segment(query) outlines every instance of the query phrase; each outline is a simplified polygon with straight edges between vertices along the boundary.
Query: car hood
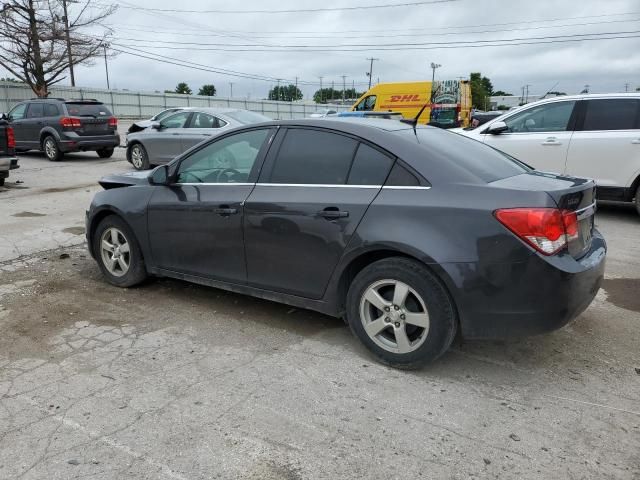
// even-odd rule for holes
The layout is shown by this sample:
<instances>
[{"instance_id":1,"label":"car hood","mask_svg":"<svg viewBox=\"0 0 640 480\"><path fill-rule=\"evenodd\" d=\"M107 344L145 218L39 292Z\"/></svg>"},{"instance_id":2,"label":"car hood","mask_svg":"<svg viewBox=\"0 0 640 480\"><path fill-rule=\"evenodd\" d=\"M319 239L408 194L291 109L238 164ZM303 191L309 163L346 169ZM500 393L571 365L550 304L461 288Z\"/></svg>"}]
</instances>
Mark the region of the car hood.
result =
<instances>
[{"instance_id":1,"label":"car hood","mask_svg":"<svg viewBox=\"0 0 640 480\"><path fill-rule=\"evenodd\" d=\"M149 181L150 171L142 171L140 172L127 172L119 174L114 174L106 176L100 179L99 183L105 190L130 186L141 185L148 185Z\"/></svg>"},{"instance_id":2,"label":"car hood","mask_svg":"<svg viewBox=\"0 0 640 480\"><path fill-rule=\"evenodd\" d=\"M152 121L150 120L142 120L134 123L129 127L128 132L128 133L132 133L140 131L145 129L152 125Z\"/></svg>"}]
</instances>

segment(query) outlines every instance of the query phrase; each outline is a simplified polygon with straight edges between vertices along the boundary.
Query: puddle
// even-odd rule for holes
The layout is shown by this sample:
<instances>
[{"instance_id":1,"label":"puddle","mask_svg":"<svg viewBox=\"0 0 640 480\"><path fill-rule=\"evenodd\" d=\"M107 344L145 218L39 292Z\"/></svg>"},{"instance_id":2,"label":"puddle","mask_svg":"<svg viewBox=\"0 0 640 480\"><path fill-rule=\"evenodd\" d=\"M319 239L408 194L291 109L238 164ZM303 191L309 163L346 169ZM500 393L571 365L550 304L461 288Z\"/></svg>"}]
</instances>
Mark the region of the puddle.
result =
<instances>
[{"instance_id":1,"label":"puddle","mask_svg":"<svg viewBox=\"0 0 640 480\"><path fill-rule=\"evenodd\" d=\"M602 288L607 292L607 300L618 307L636 312L640 312L640 278L618 278L616 279L605 279L603 282Z\"/></svg>"},{"instance_id":2,"label":"puddle","mask_svg":"<svg viewBox=\"0 0 640 480\"><path fill-rule=\"evenodd\" d=\"M76 227L72 227L64 228L62 231L65 233L67 233L75 235L82 235L86 232L84 227L78 227L80 226Z\"/></svg>"},{"instance_id":3,"label":"puddle","mask_svg":"<svg viewBox=\"0 0 640 480\"><path fill-rule=\"evenodd\" d=\"M44 214L33 212L28 211L24 211L11 215L14 217L22 218L29 217L39 217L46 216L46 214Z\"/></svg>"}]
</instances>

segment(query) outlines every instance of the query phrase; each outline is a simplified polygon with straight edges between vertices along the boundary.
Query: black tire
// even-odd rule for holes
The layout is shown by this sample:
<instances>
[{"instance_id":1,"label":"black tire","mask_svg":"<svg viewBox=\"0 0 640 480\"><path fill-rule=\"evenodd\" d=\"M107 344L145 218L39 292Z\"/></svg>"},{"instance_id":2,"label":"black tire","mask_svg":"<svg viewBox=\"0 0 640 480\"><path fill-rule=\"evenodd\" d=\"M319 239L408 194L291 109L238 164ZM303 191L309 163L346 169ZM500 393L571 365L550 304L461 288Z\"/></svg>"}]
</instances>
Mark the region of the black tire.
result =
<instances>
[{"instance_id":1,"label":"black tire","mask_svg":"<svg viewBox=\"0 0 640 480\"><path fill-rule=\"evenodd\" d=\"M105 149L101 149L97 150L97 153L100 158L109 158L113 155L114 151L114 148L103 148Z\"/></svg>"},{"instance_id":2,"label":"black tire","mask_svg":"<svg viewBox=\"0 0 640 480\"><path fill-rule=\"evenodd\" d=\"M142 144L138 143L134 143L129 147L127 156L130 161L136 170L147 170L151 168L146 150Z\"/></svg>"},{"instance_id":3,"label":"black tire","mask_svg":"<svg viewBox=\"0 0 640 480\"><path fill-rule=\"evenodd\" d=\"M43 138L42 143L42 149L46 156L49 161L60 161L64 157L64 153L60 151L60 149L55 139L52 135L48 135Z\"/></svg>"},{"instance_id":4,"label":"black tire","mask_svg":"<svg viewBox=\"0 0 640 480\"><path fill-rule=\"evenodd\" d=\"M640 185L638 185L635 195L635 203L636 209L639 215L640 215Z\"/></svg>"},{"instance_id":5,"label":"black tire","mask_svg":"<svg viewBox=\"0 0 640 480\"><path fill-rule=\"evenodd\" d=\"M148 276L139 244L134 234L127 224L119 217L115 215L111 215L104 218L99 224L93 237L93 251L98 264L103 274L109 283L121 287L130 287L142 283ZM110 229L116 228L129 246L128 259L128 270L119 276L111 272L105 262L105 257L103 256L102 247L103 234L108 231L107 236L110 237Z\"/></svg>"},{"instance_id":6,"label":"black tire","mask_svg":"<svg viewBox=\"0 0 640 480\"><path fill-rule=\"evenodd\" d=\"M346 302L347 320L352 331L369 350L382 362L393 367L405 369L419 368L437 359L450 347L457 329L457 314L452 300L445 287L428 268L414 260L398 257L394 257L375 262L363 269L353 281L349 289ZM422 329L408 324L402 326L409 336L414 335L418 336L412 342L416 349L405 353L393 352L383 348L366 332L361 313L361 307L364 303L363 296L370 288L385 280L393 280L403 283L415 292L421 298L428 314L428 329ZM394 320L391 321L379 335L395 337ZM407 297L407 302L412 301L419 307L420 299L411 292ZM404 310L404 304L399 312L411 313L422 309ZM381 309L376 315L387 316ZM389 319L385 317L385 322Z\"/></svg>"},{"instance_id":7,"label":"black tire","mask_svg":"<svg viewBox=\"0 0 640 480\"><path fill-rule=\"evenodd\" d=\"M4 186L5 182L5 178L0 178L0 186Z\"/></svg>"}]
</instances>

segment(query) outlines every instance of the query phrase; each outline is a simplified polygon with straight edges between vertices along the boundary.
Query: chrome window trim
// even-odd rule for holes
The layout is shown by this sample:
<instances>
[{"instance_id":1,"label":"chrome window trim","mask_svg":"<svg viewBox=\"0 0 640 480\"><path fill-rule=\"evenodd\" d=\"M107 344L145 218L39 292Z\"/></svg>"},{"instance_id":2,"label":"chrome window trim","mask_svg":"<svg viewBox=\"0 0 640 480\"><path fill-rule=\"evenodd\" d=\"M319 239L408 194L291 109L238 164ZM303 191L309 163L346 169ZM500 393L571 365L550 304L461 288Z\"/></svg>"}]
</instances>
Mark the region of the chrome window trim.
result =
<instances>
[{"instance_id":1,"label":"chrome window trim","mask_svg":"<svg viewBox=\"0 0 640 480\"><path fill-rule=\"evenodd\" d=\"M300 187L305 188L309 187L322 188L348 188L371 189L409 190L428 190L432 188L429 186L393 186L371 185L357 185L335 184L298 184L276 183L243 183L225 182L221 183L211 182L188 182L184 183L173 183L172 186L211 186L215 185L224 186L249 186L280 187Z\"/></svg>"},{"instance_id":2,"label":"chrome window trim","mask_svg":"<svg viewBox=\"0 0 640 480\"><path fill-rule=\"evenodd\" d=\"M385 186L381 187L384 189L399 190L427 190L431 189L431 186L394 186L390 185L389 186Z\"/></svg>"},{"instance_id":3,"label":"chrome window trim","mask_svg":"<svg viewBox=\"0 0 640 480\"><path fill-rule=\"evenodd\" d=\"M379 185L358 185L336 184L299 184L277 183L257 183L256 186L277 187L301 187L308 188L306 187L335 188L350 188L373 189L379 189L383 186Z\"/></svg>"},{"instance_id":4,"label":"chrome window trim","mask_svg":"<svg viewBox=\"0 0 640 480\"><path fill-rule=\"evenodd\" d=\"M214 182L188 182L184 183L174 183L170 186L208 186L217 185L221 186L225 185L236 186L252 186L256 184L252 183L245 183L223 182L218 183Z\"/></svg>"}]
</instances>

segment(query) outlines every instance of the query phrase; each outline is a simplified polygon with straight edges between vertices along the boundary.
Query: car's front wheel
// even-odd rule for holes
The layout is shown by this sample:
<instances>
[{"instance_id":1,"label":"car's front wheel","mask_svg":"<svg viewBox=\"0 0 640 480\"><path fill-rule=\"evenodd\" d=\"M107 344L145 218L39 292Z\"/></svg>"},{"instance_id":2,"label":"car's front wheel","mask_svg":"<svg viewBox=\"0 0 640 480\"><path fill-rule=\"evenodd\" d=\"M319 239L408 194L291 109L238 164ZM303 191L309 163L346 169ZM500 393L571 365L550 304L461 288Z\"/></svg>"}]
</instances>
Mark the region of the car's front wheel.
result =
<instances>
[{"instance_id":1,"label":"car's front wheel","mask_svg":"<svg viewBox=\"0 0 640 480\"><path fill-rule=\"evenodd\" d=\"M64 153L60 151L59 147L54 137L49 135L44 138L42 144L42 148L46 156L49 161L58 161L62 159L64 155Z\"/></svg>"},{"instance_id":2,"label":"car's front wheel","mask_svg":"<svg viewBox=\"0 0 640 480\"><path fill-rule=\"evenodd\" d=\"M635 203L638 214L640 215L640 185L638 185L635 196Z\"/></svg>"},{"instance_id":3,"label":"car's front wheel","mask_svg":"<svg viewBox=\"0 0 640 480\"><path fill-rule=\"evenodd\" d=\"M348 322L353 332L375 356L385 363L398 368L417 368L435 360L447 350L453 341L457 326L457 318L453 303L446 289L430 270L418 262L407 258L396 257L380 260L366 267L356 276L348 292L346 305Z\"/></svg>"},{"instance_id":4,"label":"car's front wheel","mask_svg":"<svg viewBox=\"0 0 640 480\"><path fill-rule=\"evenodd\" d=\"M114 148L105 148L97 150L97 153L100 158L109 158L113 155L114 151Z\"/></svg>"},{"instance_id":5,"label":"car's front wheel","mask_svg":"<svg viewBox=\"0 0 640 480\"><path fill-rule=\"evenodd\" d=\"M129 287L140 283L147 278L147 274L141 250L133 232L119 216L111 215L104 218L99 224L93 237L93 250L99 266L107 280L114 285L121 287Z\"/></svg>"},{"instance_id":6,"label":"car's front wheel","mask_svg":"<svg viewBox=\"0 0 640 480\"><path fill-rule=\"evenodd\" d=\"M150 166L146 150L142 144L136 143L130 147L129 153L129 157L134 168L138 170L149 170Z\"/></svg>"}]
</instances>

